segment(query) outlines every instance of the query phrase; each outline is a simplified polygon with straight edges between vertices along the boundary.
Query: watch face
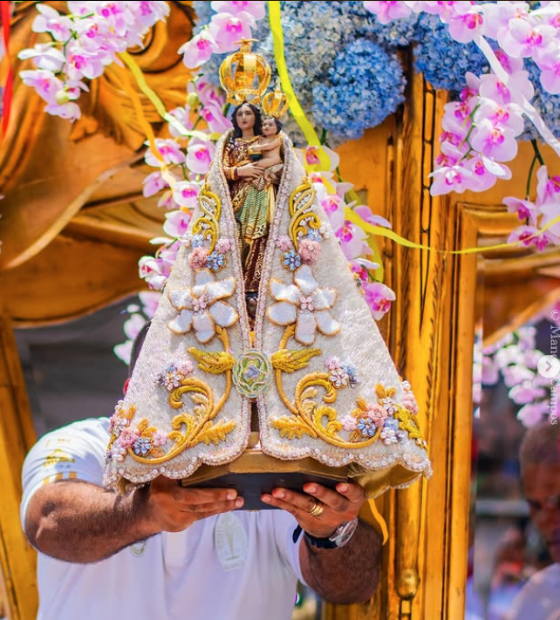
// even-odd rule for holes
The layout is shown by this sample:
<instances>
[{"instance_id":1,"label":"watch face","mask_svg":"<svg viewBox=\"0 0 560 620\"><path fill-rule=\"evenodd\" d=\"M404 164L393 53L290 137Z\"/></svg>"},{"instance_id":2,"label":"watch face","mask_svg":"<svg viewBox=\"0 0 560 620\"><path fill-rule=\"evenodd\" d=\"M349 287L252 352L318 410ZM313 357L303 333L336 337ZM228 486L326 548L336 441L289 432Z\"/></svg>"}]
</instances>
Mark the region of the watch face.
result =
<instances>
[{"instance_id":1,"label":"watch face","mask_svg":"<svg viewBox=\"0 0 560 620\"><path fill-rule=\"evenodd\" d=\"M358 518L344 523L339 526L335 532L329 539L339 547L341 547L348 543L355 531L358 525Z\"/></svg>"}]
</instances>

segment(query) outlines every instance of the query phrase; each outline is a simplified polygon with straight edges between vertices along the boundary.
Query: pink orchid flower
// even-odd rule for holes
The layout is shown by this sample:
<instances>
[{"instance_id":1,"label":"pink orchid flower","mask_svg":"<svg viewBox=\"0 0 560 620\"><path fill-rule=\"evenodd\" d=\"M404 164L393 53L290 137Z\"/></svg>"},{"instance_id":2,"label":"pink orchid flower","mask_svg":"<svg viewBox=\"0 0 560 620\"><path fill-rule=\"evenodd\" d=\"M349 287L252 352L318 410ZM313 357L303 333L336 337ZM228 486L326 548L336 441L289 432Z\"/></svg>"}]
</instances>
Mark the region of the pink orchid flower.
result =
<instances>
[{"instance_id":1,"label":"pink orchid flower","mask_svg":"<svg viewBox=\"0 0 560 620\"><path fill-rule=\"evenodd\" d=\"M519 221L528 220L533 227L537 224L538 210L535 204L528 200L524 200L514 197L507 197L502 200L503 204L505 204L509 213L517 213Z\"/></svg>"},{"instance_id":2,"label":"pink orchid flower","mask_svg":"<svg viewBox=\"0 0 560 620\"><path fill-rule=\"evenodd\" d=\"M468 182L472 179L473 173L462 165L458 164L453 166L445 166L434 171L431 175L434 179L430 189L430 194L434 196L446 194L453 192L462 193L469 188Z\"/></svg>"},{"instance_id":3,"label":"pink orchid flower","mask_svg":"<svg viewBox=\"0 0 560 620\"><path fill-rule=\"evenodd\" d=\"M215 103L221 110L225 103L225 99L223 91L216 86L208 82L201 78L196 81L196 84L190 83L187 88L188 92L196 92L202 105L206 106Z\"/></svg>"},{"instance_id":4,"label":"pink orchid flower","mask_svg":"<svg viewBox=\"0 0 560 620\"><path fill-rule=\"evenodd\" d=\"M346 205L343 199L336 195L328 195L321 200L321 205L333 229L336 230L343 225L345 217L345 209Z\"/></svg>"},{"instance_id":5,"label":"pink orchid flower","mask_svg":"<svg viewBox=\"0 0 560 620\"><path fill-rule=\"evenodd\" d=\"M158 21L164 21L170 12L170 7L167 2L155 1L140 1L138 2L132 2L128 3L128 9L140 26L146 27L150 27Z\"/></svg>"},{"instance_id":6,"label":"pink orchid flower","mask_svg":"<svg viewBox=\"0 0 560 620\"><path fill-rule=\"evenodd\" d=\"M79 80L83 77L90 79L94 79L101 76L104 71L104 67L110 60L107 56L103 59L95 52L91 52L78 45L70 45L67 49L66 55L67 65L67 73L70 79L75 80Z\"/></svg>"},{"instance_id":7,"label":"pink orchid flower","mask_svg":"<svg viewBox=\"0 0 560 620\"><path fill-rule=\"evenodd\" d=\"M534 95L534 89L529 77L528 71L517 71L509 77L508 85L503 84L494 74L480 76L480 96L496 101L498 104L522 103L523 99L531 100Z\"/></svg>"},{"instance_id":8,"label":"pink orchid flower","mask_svg":"<svg viewBox=\"0 0 560 620\"><path fill-rule=\"evenodd\" d=\"M168 187L168 183L163 177L160 171L155 171L147 176L143 181L143 193L144 197L148 197L152 196L156 194L164 188Z\"/></svg>"},{"instance_id":9,"label":"pink orchid flower","mask_svg":"<svg viewBox=\"0 0 560 620\"><path fill-rule=\"evenodd\" d=\"M186 107L179 107L172 110L168 113L178 122L168 122L168 128L171 135L175 138L180 138L185 136L185 131L192 130L193 124L190 120L190 110L187 105Z\"/></svg>"},{"instance_id":10,"label":"pink orchid flower","mask_svg":"<svg viewBox=\"0 0 560 620\"><path fill-rule=\"evenodd\" d=\"M50 71L40 69L38 70L31 70L21 71L19 74L24 84L33 88L38 93L40 97L50 104L56 104L56 94L64 90L64 84Z\"/></svg>"},{"instance_id":11,"label":"pink orchid flower","mask_svg":"<svg viewBox=\"0 0 560 620\"><path fill-rule=\"evenodd\" d=\"M189 170L198 174L205 174L209 171L213 156L215 151L215 147L213 143L209 141L204 141L193 139L188 145L186 163Z\"/></svg>"},{"instance_id":12,"label":"pink orchid flower","mask_svg":"<svg viewBox=\"0 0 560 620\"><path fill-rule=\"evenodd\" d=\"M187 181L181 181L176 183L173 189L173 196L174 200L178 205L190 209L194 209L196 206L200 187L195 183Z\"/></svg>"},{"instance_id":13,"label":"pink orchid flower","mask_svg":"<svg viewBox=\"0 0 560 620\"><path fill-rule=\"evenodd\" d=\"M151 289L157 290L161 290L165 284L169 274L165 268L163 261L159 260L152 256L144 256L139 261L139 277L145 281Z\"/></svg>"},{"instance_id":14,"label":"pink orchid flower","mask_svg":"<svg viewBox=\"0 0 560 620\"><path fill-rule=\"evenodd\" d=\"M378 282L364 284L364 290L365 298L375 320L379 320L390 310L391 304L396 298L395 293L390 288L383 284Z\"/></svg>"},{"instance_id":15,"label":"pink orchid flower","mask_svg":"<svg viewBox=\"0 0 560 620\"><path fill-rule=\"evenodd\" d=\"M513 243L518 242L527 247L534 246L539 252L545 249L548 245L556 243L555 242L556 237L547 231L541 233L538 228L534 226L520 226L513 231L508 238L508 243Z\"/></svg>"},{"instance_id":16,"label":"pink orchid flower","mask_svg":"<svg viewBox=\"0 0 560 620\"><path fill-rule=\"evenodd\" d=\"M55 73L59 72L66 61L64 54L58 49L49 44L43 44L41 43L36 45L32 48L25 49L18 53L18 58L24 60L32 58L38 69L41 69Z\"/></svg>"},{"instance_id":17,"label":"pink orchid flower","mask_svg":"<svg viewBox=\"0 0 560 620\"><path fill-rule=\"evenodd\" d=\"M224 53L233 51L239 48L239 40L252 38L251 27L255 25L255 21L252 14L241 12L235 16L224 13L216 14L212 19L209 26L210 35L217 44L219 53Z\"/></svg>"},{"instance_id":18,"label":"pink orchid flower","mask_svg":"<svg viewBox=\"0 0 560 620\"><path fill-rule=\"evenodd\" d=\"M155 144L158 151L167 165L172 164L182 164L185 160L185 156L179 144L173 139L161 139L159 138L155 140ZM145 161L148 165L160 168L161 163L154 153L152 153L151 148L148 148L145 155Z\"/></svg>"},{"instance_id":19,"label":"pink orchid flower","mask_svg":"<svg viewBox=\"0 0 560 620\"><path fill-rule=\"evenodd\" d=\"M225 117L222 112L221 106L214 102L207 103L201 111L201 115L207 123L211 132L222 134L232 127L232 123L231 120Z\"/></svg>"},{"instance_id":20,"label":"pink orchid flower","mask_svg":"<svg viewBox=\"0 0 560 620\"><path fill-rule=\"evenodd\" d=\"M335 235L339 240L343 253L349 261L358 257L363 253L363 245L366 238L366 234L361 228L346 220L341 227L335 230Z\"/></svg>"},{"instance_id":21,"label":"pink orchid flower","mask_svg":"<svg viewBox=\"0 0 560 620\"><path fill-rule=\"evenodd\" d=\"M45 107L45 111L49 114L54 116L58 116L67 120L74 121L81 117L81 111L79 106L75 103L71 102L69 102L62 104L50 104Z\"/></svg>"},{"instance_id":22,"label":"pink orchid flower","mask_svg":"<svg viewBox=\"0 0 560 620\"><path fill-rule=\"evenodd\" d=\"M513 131L506 128L494 125L490 119L483 119L474 130L471 136L470 141L472 148L488 158L501 162L513 160L517 154L518 146Z\"/></svg>"},{"instance_id":23,"label":"pink orchid flower","mask_svg":"<svg viewBox=\"0 0 560 620\"><path fill-rule=\"evenodd\" d=\"M487 190L494 186L498 178L506 180L510 179L512 175L510 169L506 166L498 163L486 157L477 154L463 161L464 167L473 173L472 177L466 180L466 184L469 190L480 192Z\"/></svg>"},{"instance_id":24,"label":"pink orchid flower","mask_svg":"<svg viewBox=\"0 0 560 620\"><path fill-rule=\"evenodd\" d=\"M560 206L559 202L551 202L541 205L540 210L542 214L541 227L550 225L548 229L543 234L548 234L550 238L553 235L556 239L560 238L560 222L557 222L551 225L550 224L560 216ZM558 243L555 239L553 242Z\"/></svg>"},{"instance_id":25,"label":"pink orchid flower","mask_svg":"<svg viewBox=\"0 0 560 620\"><path fill-rule=\"evenodd\" d=\"M375 226L380 226L386 228L392 228L391 223L386 219L378 215L373 214L369 206L363 205L359 205L361 206L354 207L353 210L358 216L366 222L371 224Z\"/></svg>"},{"instance_id":26,"label":"pink orchid flower","mask_svg":"<svg viewBox=\"0 0 560 620\"><path fill-rule=\"evenodd\" d=\"M528 19L514 18L509 21L508 27L501 30L498 34L498 41L502 49L512 58L527 57L533 57L537 52L542 53L546 51L554 45L554 39L556 35L556 30L552 26L544 25L538 25L531 23Z\"/></svg>"},{"instance_id":27,"label":"pink orchid flower","mask_svg":"<svg viewBox=\"0 0 560 620\"><path fill-rule=\"evenodd\" d=\"M537 63L541 70L539 80L544 89L551 94L560 94L560 59L557 53L551 53L549 52L537 58Z\"/></svg>"},{"instance_id":28,"label":"pink orchid flower","mask_svg":"<svg viewBox=\"0 0 560 620\"><path fill-rule=\"evenodd\" d=\"M451 37L460 42L465 44L470 42L477 36L482 33L484 26L484 17L476 10L470 10L466 13L458 15L450 19L449 26L449 33Z\"/></svg>"},{"instance_id":29,"label":"pink orchid flower","mask_svg":"<svg viewBox=\"0 0 560 620\"><path fill-rule=\"evenodd\" d=\"M537 172L537 194L536 205L540 207L545 204L551 202L558 204L560 200L560 176L549 177L546 166L541 166Z\"/></svg>"},{"instance_id":30,"label":"pink orchid flower","mask_svg":"<svg viewBox=\"0 0 560 620\"><path fill-rule=\"evenodd\" d=\"M32 25L32 31L39 33L47 32L52 35L55 40L62 42L67 41L71 36L73 28L73 24L71 19L61 15L53 8L43 3L37 3L36 7L40 14L35 19Z\"/></svg>"},{"instance_id":31,"label":"pink orchid flower","mask_svg":"<svg viewBox=\"0 0 560 620\"><path fill-rule=\"evenodd\" d=\"M142 311L148 318L152 318L155 314L161 298L161 294L157 292L147 291L143 291L138 294L138 296L142 305Z\"/></svg>"},{"instance_id":32,"label":"pink orchid flower","mask_svg":"<svg viewBox=\"0 0 560 620\"><path fill-rule=\"evenodd\" d=\"M166 220L163 226L163 229L166 234L173 238L182 238L187 231L190 220L192 215L191 212L180 209L176 211L166 213L165 216Z\"/></svg>"},{"instance_id":33,"label":"pink orchid flower","mask_svg":"<svg viewBox=\"0 0 560 620\"><path fill-rule=\"evenodd\" d=\"M476 126L483 120L488 118L494 126L505 127L513 132L514 136L520 135L524 129L524 119L520 107L516 104L501 104L486 98L480 98L479 102L479 106L475 113L473 119Z\"/></svg>"},{"instance_id":34,"label":"pink orchid flower","mask_svg":"<svg viewBox=\"0 0 560 620\"><path fill-rule=\"evenodd\" d=\"M219 48L212 34L206 29L202 31L179 48L178 53L183 55L183 62L187 68L193 69L197 68L207 62L213 54L218 52Z\"/></svg>"},{"instance_id":35,"label":"pink orchid flower","mask_svg":"<svg viewBox=\"0 0 560 620\"><path fill-rule=\"evenodd\" d=\"M382 24L388 24L394 19L406 17L411 14L411 9L404 2L390 1L364 1L364 7L373 14L377 16L378 21Z\"/></svg>"},{"instance_id":36,"label":"pink orchid flower","mask_svg":"<svg viewBox=\"0 0 560 620\"><path fill-rule=\"evenodd\" d=\"M243 1L212 1L211 4L212 9L218 13L228 13L235 16L239 15L241 13L248 13L256 20L262 20L265 16L265 2L256 0L249 1L245 0Z\"/></svg>"},{"instance_id":37,"label":"pink orchid flower","mask_svg":"<svg viewBox=\"0 0 560 620\"><path fill-rule=\"evenodd\" d=\"M137 337L140 331L145 324L147 320L140 314L134 313L126 320L124 325L123 330L128 339L133 340Z\"/></svg>"}]
</instances>

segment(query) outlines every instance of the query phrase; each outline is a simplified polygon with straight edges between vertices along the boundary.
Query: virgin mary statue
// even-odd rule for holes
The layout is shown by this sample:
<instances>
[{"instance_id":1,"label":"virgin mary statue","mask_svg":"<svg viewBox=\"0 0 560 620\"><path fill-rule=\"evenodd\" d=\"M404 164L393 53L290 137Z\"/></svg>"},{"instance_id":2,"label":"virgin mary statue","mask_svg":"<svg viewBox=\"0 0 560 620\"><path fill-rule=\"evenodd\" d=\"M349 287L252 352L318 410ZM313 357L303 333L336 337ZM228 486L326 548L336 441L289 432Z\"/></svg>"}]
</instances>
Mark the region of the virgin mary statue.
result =
<instances>
[{"instance_id":1,"label":"virgin mary statue","mask_svg":"<svg viewBox=\"0 0 560 620\"><path fill-rule=\"evenodd\" d=\"M371 497L390 487L403 487L430 471L426 445L416 419L418 408L408 382L401 380L352 272L322 209L287 134L279 133L283 163L271 180L275 200L260 200L249 188L260 185L267 170L251 160L249 152L268 140L260 137L259 113L243 104L235 109L234 128L221 137L184 245L179 254L137 362L125 399L119 402L112 418L112 436L107 458L107 482L114 487L143 484L159 475L187 480L201 465L216 466L233 462L243 454L250 437L252 408L258 412L260 451L278 461L314 460L326 468L344 468L348 475L363 483ZM248 250L240 230L249 210L262 229ZM247 314L247 298L256 305L253 322Z\"/></svg>"}]
</instances>

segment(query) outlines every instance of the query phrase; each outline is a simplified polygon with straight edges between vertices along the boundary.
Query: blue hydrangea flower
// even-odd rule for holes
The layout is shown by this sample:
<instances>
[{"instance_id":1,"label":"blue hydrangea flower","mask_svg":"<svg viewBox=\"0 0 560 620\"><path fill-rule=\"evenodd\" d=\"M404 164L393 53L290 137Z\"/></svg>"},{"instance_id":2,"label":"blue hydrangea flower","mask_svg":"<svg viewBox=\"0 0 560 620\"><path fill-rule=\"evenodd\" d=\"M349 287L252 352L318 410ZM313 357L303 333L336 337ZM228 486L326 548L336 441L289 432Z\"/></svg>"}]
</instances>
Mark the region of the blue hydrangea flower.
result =
<instances>
[{"instance_id":1,"label":"blue hydrangea flower","mask_svg":"<svg viewBox=\"0 0 560 620\"><path fill-rule=\"evenodd\" d=\"M394 112L403 100L405 81L400 63L395 56L390 56L379 46L366 39L358 39L338 54L333 66L329 72L329 78L313 87L313 114L316 121L337 136L346 139L356 139L362 136L366 129L380 124L386 117Z\"/></svg>"},{"instance_id":2,"label":"blue hydrangea flower","mask_svg":"<svg viewBox=\"0 0 560 620\"><path fill-rule=\"evenodd\" d=\"M151 438L146 436L141 436L134 442L133 449L134 453L140 456L147 456L153 447Z\"/></svg>"},{"instance_id":3,"label":"blue hydrangea flower","mask_svg":"<svg viewBox=\"0 0 560 620\"><path fill-rule=\"evenodd\" d=\"M225 265L225 260L223 254L219 254L218 252L214 251L207 258L207 266L210 270L214 271L218 271Z\"/></svg>"},{"instance_id":4,"label":"blue hydrangea flower","mask_svg":"<svg viewBox=\"0 0 560 620\"><path fill-rule=\"evenodd\" d=\"M535 95L531 102L546 124L556 137L560 139L560 95L553 95L544 90L539 80L540 70L532 60L525 59L525 68L529 73L529 77L535 89ZM524 133L519 138L526 140L537 139L542 140L540 134L529 120L526 120Z\"/></svg>"},{"instance_id":5,"label":"blue hydrangea flower","mask_svg":"<svg viewBox=\"0 0 560 620\"><path fill-rule=\"evenodd\" d=\"M376 427L372 419L364 416L358 419L357 425L357 429L364 438L370 438L374 436L376 432Z\"/></svg>"},{"instance_id":6,"label":"blue hydrangea flower","mask_svg":"<svg viewBox=\"0 0 560 620\"><path fill-rule=\"evenodd\" d=\"M283 254L283 265L289 269L289 270L294 271L301 266L301 258L299 254L294 251L290 251Z\"/></svg>"}]
</instances>

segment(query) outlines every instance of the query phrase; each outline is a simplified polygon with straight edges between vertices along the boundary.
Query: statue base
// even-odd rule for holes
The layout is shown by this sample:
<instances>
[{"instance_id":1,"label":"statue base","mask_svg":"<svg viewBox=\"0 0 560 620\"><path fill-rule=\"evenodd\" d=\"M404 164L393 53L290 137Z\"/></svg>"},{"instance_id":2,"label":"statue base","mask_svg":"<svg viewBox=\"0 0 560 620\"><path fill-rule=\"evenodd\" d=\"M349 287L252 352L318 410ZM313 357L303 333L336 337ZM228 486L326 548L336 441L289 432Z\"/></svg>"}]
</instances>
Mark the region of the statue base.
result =
<instances>
[{"instance_id":1,"label":"statue base","mask_svg":"<svg viewBox=\"0 0 560 620\"><path fill-rule=\"evenodd\" d=\"M335 468L326 466L311 458L285 461L264 454L257 445L247 448L240 457L229 463L217 466L203 465L191 476L180 481L183 487L215 488L235 488L244 500L244 504L241 510L262 510L275 508L261 501L261 494L270 492L279 487L302 492L304 484L314 482L333 489L338 483L348 481L348 467Z\"/></svg>"}]
</instances>

